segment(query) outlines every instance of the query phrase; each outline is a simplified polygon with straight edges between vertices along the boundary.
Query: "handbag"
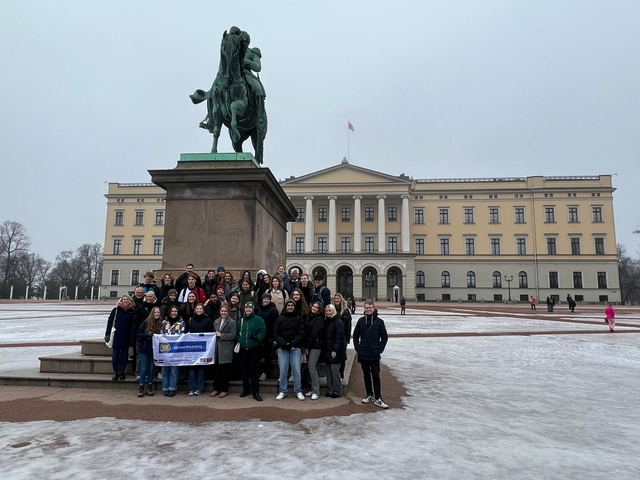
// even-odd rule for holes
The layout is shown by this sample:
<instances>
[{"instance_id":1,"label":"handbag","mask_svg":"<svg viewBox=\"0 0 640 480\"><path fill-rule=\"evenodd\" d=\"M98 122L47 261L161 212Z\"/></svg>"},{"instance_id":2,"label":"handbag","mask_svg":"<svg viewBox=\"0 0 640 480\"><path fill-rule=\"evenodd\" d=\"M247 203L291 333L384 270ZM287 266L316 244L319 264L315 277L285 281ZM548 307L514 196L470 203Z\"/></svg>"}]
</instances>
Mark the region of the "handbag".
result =
<instances>
[{"instance_id":1,"label":"handbag","mask_svg":"<svg viewBox=\"0 0 640 480\"><path fill-rule=\"evenodd\" d=\"M114 339L116 330L115 326L113 326L110 334L109 340L106 344L108 348L112 348L113 346Z\"/></svg>"},{"instance_id":2,"label":"handbag","mask_svg":"<svg viewBox=\"0 0 640 480\"><path fill-rule=\"evenodd\" d=\"M323 363L318 363L320 364L317 364L316 368L318 376L319 377L326 377L325 366Z\"/></svg>"},{"instance_id":3,"label":"handbag","mask_svg":"<svg viewBox=\"0 0 640 480\"><path fill-rule=\"evenodd\" d=\"M234 347L234 353L239 353L240 351L240 342L237 342ZM243 324L243 320L245 319L241 319L241 326L240 333L242 330Z\"/></svg>"}]
</instances>

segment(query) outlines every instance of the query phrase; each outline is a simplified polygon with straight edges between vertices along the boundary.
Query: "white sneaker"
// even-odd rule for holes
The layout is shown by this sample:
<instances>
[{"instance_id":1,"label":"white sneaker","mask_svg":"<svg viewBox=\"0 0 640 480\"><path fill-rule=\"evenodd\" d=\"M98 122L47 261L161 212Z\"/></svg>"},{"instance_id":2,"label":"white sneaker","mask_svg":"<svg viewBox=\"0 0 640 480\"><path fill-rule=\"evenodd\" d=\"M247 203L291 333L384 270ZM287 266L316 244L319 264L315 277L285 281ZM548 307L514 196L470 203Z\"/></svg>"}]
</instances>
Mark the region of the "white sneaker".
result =
<instances>
[{"instance_id":1,"label":"white sneaker","mask_svg":"<svg viewBox=\"0 0 640 480\"><path fill-rule=\"evenodd\" d=\"M193 396L194 394L194 392L193 391L189 391L188 396Z\"/></svg>"},{"instance_id":2,"label":"white sneaker","mask_svg":"<svg viewBox=\"0 0 640 480\"><path fill-rule=\"evenodd\" d=\"M259 381L263 381L262 382L266 380L267 378L266 374L264 373L262 373L259 377Z\"/></svg>"},{"instance_id":3,"label":"white sneaker","mask_svg":"<svg viewBox=\"0 0 640 480\"><path fill-rule=\"evenodd\" d=\"M277 395L276 400L280 400L284 399L287 395L288 394L284 393L281 392Z\"/></svg>"},{"instance_id":4,"label":"white sneaker","mask_svg":"<svg viewBox=\"0 0 640 480\"><path fill-rule=\"evenodd\" d=\"M379 407L384 409L388 409L388 405L384 402L382 398L378 398L380 399L375 400L374 404Z\"/></svg>"},{"instance_id":5,"label":"white sneaker","mask_svg":"<svg viewBox=\"0 0 640 480\"><path fill-rule=\"evenodd\" d=\"M312 396L312 392L310 391L305 394L306 397L310 397Z\"/></svg>"},{"instance_id":6,"label":"white sneaker","mask_svg":"<svg viewBox=\"0 0 640 480\"><path fill-rule=\"evenodd\" d=\"M303 392L298 392L297 395L298 400L303 401L305 400L305 396L301 393Z\"/></svg>"},{"instance_id":7,"label":"white sneaker","mask_svg":"<svg viewBox=\"0 0 640 480\"><path fill-rule=\"evenodd\" d=\"M365 404L367 404L374 403L374 399L372 395L370 395L363 399L362 398L362 403Z\"/></svg>"},{"instance_id":8,"label":"white sneaker","mask_svg":"<svg viewBox=\"0 0 640 480\"><path fill-rule=\"evenodd\" d=\"M318 400L319 396L316 394L312 394L311 396L311 400Z\"/></svg>"},{"instance_id":9,"label":"white sneaker","mask_svg":"<svg viewBox=\"0 0 640 480\"><path fill-rule=\"evenodd\" d=\"M195 392L194 390L194 395L198 396L201 395L201 391L197 390Z\"/></svg>"}]
</instances>

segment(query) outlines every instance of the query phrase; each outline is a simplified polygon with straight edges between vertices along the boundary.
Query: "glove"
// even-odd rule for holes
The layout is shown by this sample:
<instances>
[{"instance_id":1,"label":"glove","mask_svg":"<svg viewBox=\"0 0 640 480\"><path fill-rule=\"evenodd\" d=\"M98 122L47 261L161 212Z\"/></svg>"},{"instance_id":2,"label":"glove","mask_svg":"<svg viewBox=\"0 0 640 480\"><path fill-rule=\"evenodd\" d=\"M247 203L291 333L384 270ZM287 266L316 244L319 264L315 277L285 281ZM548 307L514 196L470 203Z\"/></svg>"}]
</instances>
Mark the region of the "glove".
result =
<instances>
[{"instance_id":1,"label":"glove","mask_svg":"<svg viewBox=\"0 0 640 480\"><path fill-rule=\"evenodd\" d=\"M105 335L104 339L105 343L108 343L110 340L110 335Z\"/></svg>"},{"instance_id":2,"label":"glove","mask_svg":"<svg viewBox=\"0 0 640 480\"><path fill-rule=\"evenodd\" d=\"M292 350L292 345L289 343L287 343L283 348L283 349L288 351Z\"/></svg>"}]
</instances>

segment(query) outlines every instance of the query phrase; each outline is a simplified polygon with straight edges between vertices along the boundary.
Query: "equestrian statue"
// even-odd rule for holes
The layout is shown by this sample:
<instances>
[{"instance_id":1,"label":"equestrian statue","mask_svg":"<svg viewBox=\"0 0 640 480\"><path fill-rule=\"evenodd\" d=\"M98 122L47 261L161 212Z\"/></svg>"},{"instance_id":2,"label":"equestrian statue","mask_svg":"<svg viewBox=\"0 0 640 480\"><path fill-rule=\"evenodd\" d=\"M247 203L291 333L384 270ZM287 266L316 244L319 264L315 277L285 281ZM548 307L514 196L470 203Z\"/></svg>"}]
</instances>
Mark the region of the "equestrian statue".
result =
<instances>
[{"instance_id":1,"label":"equestrian statue","mask_svg":"<svg viewBox=\"0 0 640 480\"><path fill-rule=\"evenodd\" d=\"M241 153L244 141L250 137L254 148L256 161L263 164L263 145L267 130L267 117L265 107L266 93L258 74L261 70L261 51L257 48L249 48L250 38L248 33L233 25L229 32L225 31L222 37L220 53L220 62L217 75L210 90L206 91L198 89L190 97L194 105L207 101L207 117L198 125L213 134L213 144L211 153L216 153L222 123L228 128L234 152Z\"/></svg>"}]
</instances>

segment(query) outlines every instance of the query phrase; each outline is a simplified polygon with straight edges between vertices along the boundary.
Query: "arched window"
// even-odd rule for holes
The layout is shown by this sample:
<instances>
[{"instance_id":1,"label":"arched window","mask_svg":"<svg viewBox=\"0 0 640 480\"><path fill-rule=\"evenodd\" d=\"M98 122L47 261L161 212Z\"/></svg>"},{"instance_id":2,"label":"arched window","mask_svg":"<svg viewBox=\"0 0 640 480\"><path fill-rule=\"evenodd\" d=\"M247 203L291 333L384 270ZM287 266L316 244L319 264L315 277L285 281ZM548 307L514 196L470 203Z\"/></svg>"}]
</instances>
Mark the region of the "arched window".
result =
<instances>
[{"instance_id":1,"label":"arched window","mask_svg":"<svg viewBox=\"0 0 640 480\"><path fill-rule=\"evenodd\" d=\"M392 288L396 286L397 284L397 274L396 270L390 270L388 273L388 286Z\"/></svg>"},{"instance_id":2,"label":"arched window","mask_svg":"<svg viewBox=\"0 0 640 480\"><path fill-rule=\"evenodd\" d=\"M416 274L416 287L425 287L425 275L423 271L418 271Z\"/></svg>"},{"instance_id":3,"label":"arched window","mask_svg":"<svg viewBox=\"0 0 640 480\"><path fill-rule=\"evenodd\" d=\"M450 286L450 275L448 271L443 271L441 274L441 286L447 288L451 287Z\"/></svg>"},{"instance_id":4,"label":"arched window","mask_svg":"<svg viewBox=\"0 0 640 480\"><path fill-rule=\"evenodd\" d=\"M474 272L472 271L468 271L467 274L467 287L470 288L475 288L476 286L476 277Z\"/></svg>"},{"instance_id":5,"label":"arched window","mask_svg":"<svg viewBox=\"0 0 640 480\"><path fill-rule=\"evenodd\" d=\"M493 279L493 288L501 288L502 286L502 280L501 273L497 271L494 271L492 275Z\"/></svg>"},{"instance_id":6,"label":"arched window","mask_svg":"<svg viewBox=\"0 0 640 480\"><path fill-rule=\"evenodd\" d=\"M522 271L520 271L518 276L519 278L519 288L528 288L528 277L526 272Z\"/></svg>"}]
</instances>

